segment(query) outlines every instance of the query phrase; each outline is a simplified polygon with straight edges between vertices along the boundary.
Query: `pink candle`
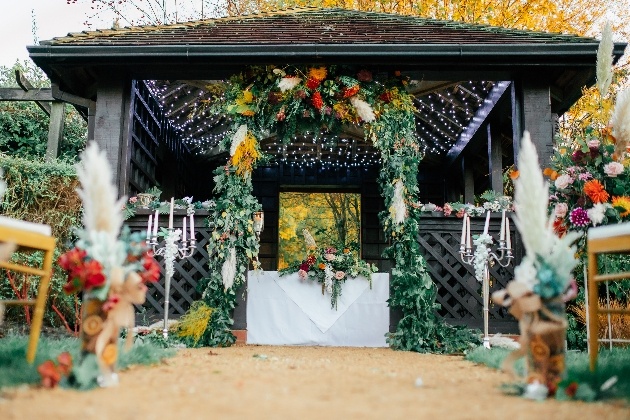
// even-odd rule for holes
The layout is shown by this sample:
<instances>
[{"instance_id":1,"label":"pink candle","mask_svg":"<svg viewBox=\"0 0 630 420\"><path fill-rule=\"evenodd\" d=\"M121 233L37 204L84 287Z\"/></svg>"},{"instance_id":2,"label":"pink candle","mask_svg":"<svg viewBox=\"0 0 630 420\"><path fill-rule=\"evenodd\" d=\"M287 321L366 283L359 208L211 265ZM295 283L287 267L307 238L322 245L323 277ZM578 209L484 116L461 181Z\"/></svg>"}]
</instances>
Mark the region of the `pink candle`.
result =
<instances>
[{"instance_id":1,"label":"pink candle","mask_svg":"<svg viewBox=\"0 0 630 420\"><path fill-rule=\"evenodd\" d=\"M187 236L186 223L187 221L185 215L183 218L183 236L182 241L185 242L186 242Z\"/></svg>"},{"instance_id":2,"label":"pink candle","mask_svg":"<svg viewBox=\"0 0 630 420\"><path fill-rule=\"evenodd\" d=\"M465 213L464 212L462 229L460 243L462 245L466 244L465 243L466 231L468 230L466 229L467 223L467 214Z\"/></svg>"},{"instance_id":3,"label":"pink candle","mask_svg":"<svg viewBox=\"0 0 630 420\"><path fill-rule=\"evenodd\" d=\"M466 248L468 249L472 249L471 240L471 234L470 230L471 226L470 218L468 216L467 227L467 237Z\"/></svg>"},{"instance_id":4,"label":"pink candle","mask_svg":"<svg viewBox=\"0 0 630 420\"><path fill-rule=\"evenodd\" d=\"M505 240L505 232L506 214L505 210L502 210L502 215L500 233L500 239L501 241Z\"/></svg>"},{"instance_id":5,"label":"pink candle","mask_svg":"<svg viewBox=\"0 0 630 420\"><path fill-rule=\"evenodd\" d=\"M153 236L156 237L157 237L158 227L158 218L159 212L160 211L156 210L155 215L153 229Z\"/></svg>"},{"instance_id":6,"label":"pink candle","mask_svg":"<svg viewBox=\"0 0 630 420\"><path fill-rule=\"evenodd\" d=\"M511 242L510 225L510 221L508 217L506 220L506 242L507 240L506 247L509 249L511 249Z\"/></svg>"},{"instance_id":7,"label":"pink candle","mask_svg":"<svg viewBox=\"0 0 630 420\"><path fill-rule=\"evenodd\" d=\"M194 240L195 239L194 226L194 214L191 213L190 216L190 240Z\"/></svg>"},{"instance_id":8,"label":"pink candle","mask_svg":"<svg viewBox=\"0 0 630 420\"><path fill-rule=\"evenodd\" d=\"M488 234L489 225L490 217L490 211L487 211L486 221L485 222L483 234Z\"/></svg>"},{"instance_id":9,"label":"pink candle","mask_svg":"<svg viewBox=\"0 0 630 420\"><path fill-rule=\"evenodd\" d=\"M149 215L148 224L146 238L148 240L150 239L152 228L152 214Z\"/></svg>"},{"instance_id":10,"label":"pink candle","mask_svg":"<svg viewBox=\"0 0 630 420\"><path fill-rule=\"evenodd\" d=\"M173 220L174 202L174 198L172 197L171 199L170 206L169 223L168 228L171 229L173 228Z\"/></svg>"}]
</instances>

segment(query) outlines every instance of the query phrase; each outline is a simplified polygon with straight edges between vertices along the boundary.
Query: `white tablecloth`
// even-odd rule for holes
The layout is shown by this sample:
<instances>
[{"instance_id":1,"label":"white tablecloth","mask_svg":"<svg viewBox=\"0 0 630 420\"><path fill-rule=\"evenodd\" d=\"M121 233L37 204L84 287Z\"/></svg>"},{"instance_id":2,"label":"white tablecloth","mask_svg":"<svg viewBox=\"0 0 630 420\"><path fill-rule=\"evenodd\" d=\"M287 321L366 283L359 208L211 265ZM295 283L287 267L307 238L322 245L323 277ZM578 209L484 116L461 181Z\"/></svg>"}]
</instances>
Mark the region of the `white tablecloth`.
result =
<instances>
[{"instance_id":1,"label":"white tablecloth","mask_svg":"<svg viewBox=\"0 0 630 420\"><path fill-rule=\"evenodd\" d=\"M301 281L297 274L280 276L274 271L266 271L262 272L250 271L248 278L247 311L247 344L290 345L353 346L358 347L387 347L385 336L389 329L389 309L386 302L389 296L389 277L387 273L376 273L372 275L373 287L371 290L367 279L360 277L347 279L342 286L342 294L338 300L337 310L331 308L331 298L329 293L321 294L321 284L311 280Z\"/></svg>"}]
</instances>

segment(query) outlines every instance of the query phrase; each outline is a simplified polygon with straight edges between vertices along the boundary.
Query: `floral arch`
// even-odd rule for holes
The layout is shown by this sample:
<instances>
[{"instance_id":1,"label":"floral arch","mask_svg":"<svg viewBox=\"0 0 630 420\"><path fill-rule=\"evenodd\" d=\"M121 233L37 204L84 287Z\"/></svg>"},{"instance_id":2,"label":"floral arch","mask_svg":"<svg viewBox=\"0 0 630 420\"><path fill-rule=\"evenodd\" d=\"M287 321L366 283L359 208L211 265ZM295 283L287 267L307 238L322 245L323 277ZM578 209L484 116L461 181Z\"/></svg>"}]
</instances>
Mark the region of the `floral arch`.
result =
<instances>
[{"instance_id":1,"label":"floral arch","mask_svg":"<svg viewBox=\"0 0 630 420\"><path fill-rule=\"evenodd\" d=\"M231 78L214 111L231 116L233 130L221 142L221 149L229 151L230 156L226 164L215 171L216 206L211 216L215 229L208 247L210 258L210 276L201 282L202 300L213 309L211 318L196 341L198 345L228 345L236 341L230 330L231 323L230 314L236 303L235 287L244 283L250 262L257 268L259 245L254 232L252 216L262 208L252 193L251 175L253 170L268 159L260 145L262 139L275 136L279 144L288 145L297 133L340 132L345 125L357 125L363 129L365 140L380 152L381 166L378 182L387 209L378 215L391 245L384 253L396 263L391 272L389 306L402 309L402 317L395 332L387 338L392 348L420 351L456 351L474 339L472 334L445 324L434 315L436 287L429 275L417 240L419 219L418 186L418 165L423 156L415 131L413 96L406 92L407 80L397 72L377 74L369 70L343 66L267 67L251 68Z\"/></svg>"}]
</instances>

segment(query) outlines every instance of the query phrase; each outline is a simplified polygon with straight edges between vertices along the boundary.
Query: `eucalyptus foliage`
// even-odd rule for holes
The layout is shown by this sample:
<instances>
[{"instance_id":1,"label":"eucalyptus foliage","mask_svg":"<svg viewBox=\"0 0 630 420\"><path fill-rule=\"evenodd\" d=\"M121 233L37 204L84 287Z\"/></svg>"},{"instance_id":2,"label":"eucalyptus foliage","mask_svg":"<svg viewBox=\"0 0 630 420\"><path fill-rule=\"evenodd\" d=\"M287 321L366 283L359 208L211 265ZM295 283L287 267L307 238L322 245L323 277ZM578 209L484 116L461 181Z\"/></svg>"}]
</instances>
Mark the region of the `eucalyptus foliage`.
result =
<instances>
[{"instance_id":1,"label":"eucalyptus foliage","mask_svg":"<svg viewBox=\"0 0 630 420\"><path fill-rule=\"evenodd\" d=\"M382 164L379 185L388 209L380 214L381 222L392 244L384 253L395 262L390 281L390 307L402 309L403 316L395 332L388 337L389 344L395 349L450 352L460 351L476 340L469 331L448 326L436 317L436 287L429 275L417 240L419 219L418 186L418 165L423 157L415 133L413 97L404 90L408 81L397 73L380 75L367 70L343 66L315 67L270 67L252 68L231 78L221 101L215 102L213 111L230 115L233 123L233 135L225 136L221 144L222 150L230 150L231 157L226 166L218 168L215 174L216 191L219 195L212 217L216 225L209 247L211 277L202 283L203 298L214 310L206 333L199 344L226 345L232 342L229 314L235 303L234 289L244 282L250 260L257 262L258 244L252 229L252 214L261 207L252 194L251 171L266 159L257 142L275 133L282 144L289 144L296 134L338 132L347 124L362 125L367 140L381 152ZM232 247L237 253L235 286L225 288L222 284L222 268ZM249 140L247 154L237 150L244 141L244 131L255 139L254 146ZM395 200L394 189L402 190L402 196ZM239 161L243 156L248 160L245 165Z\"/></svg>"}]
</instances>

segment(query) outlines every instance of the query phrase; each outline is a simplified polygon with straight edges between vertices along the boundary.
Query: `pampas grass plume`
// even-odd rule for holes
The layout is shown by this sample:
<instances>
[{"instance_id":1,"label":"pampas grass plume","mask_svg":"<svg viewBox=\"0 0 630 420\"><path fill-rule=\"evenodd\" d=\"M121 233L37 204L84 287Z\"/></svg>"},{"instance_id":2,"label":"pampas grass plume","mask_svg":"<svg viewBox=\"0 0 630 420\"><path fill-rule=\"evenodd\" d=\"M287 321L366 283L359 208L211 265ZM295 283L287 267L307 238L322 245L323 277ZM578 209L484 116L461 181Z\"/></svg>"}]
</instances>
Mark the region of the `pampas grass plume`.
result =
<instances>
[{"instance_id":1,"label":"pampas grass plume","mask_svg":"<svg viewBox=\"0 0 630 420\"><path fill-rule=\"evenodd\" d=\"M614 46L612 38L612 30L609 22L607 22L602 32L602 38L597 53L597 62L596 71L597 87L601 97L605 96L612 81L612 73L613 55L612 55Z\"/></svg>"},{"instance_id":2,"label":"pampas grass plume","mask_svg":"<svg viewBox=\"0 0 630 420\"><path fill-rule=\"evenodd\" d=\"M247 125L246 124L242 124L237 130L234 135L232 139L230 150L230 156L234 156L235 153L238 147L245 139L247 135L248 129Z\"/></svg>"},{"instance_id":3,"label":"pampas grass plume","mask_svg":"<svg viewBox=\"0 0 630 420\"><path fill-rule=\"evenodd\" d=\"M301 78L297 77L283 77L278 84L279 89L283 92L283 93L292 89L299 85L302 80Z\"/></svg>"},{"instance_id":4,"label":"pampas grass plume","mask_svg":"<svg viewBox=\"0 0 630 420\"><path fill-rule=\"evenodd\" d=\"M355 96L350 98L350 103L354 106L359 116L363 121L368 123L374 121L376 118L374 112L369 104L363 100L360 99Z\"/></svg>"},{"instance_id":5,"label":"pampas grass plume","mask_svg":"<svg viewBox=\"0 0 630 420\"><path fill-rule=\"evenodd\" d=\"M622 160L625 153L630 142L630 88L626 88L624 91L618 94L611 121L613 131L613 135L616 139L615 152L618 162Z\"/></svg>"},{"instance_id":6,"label":"pampas grass plume","mask_svg":"<svg viewBox=\"0 0 630 420\"><path fill-rule=\"evenodd\" d=\"M235 248L230 248L228 257L223 264L222 269L222 275L223 283L225 290L231 288L234 282L235 277L236 273L236 252Z\"/></svg>"},{"instance_id":7,"label":"pampas grass plume","mask_svg":"<svg viewBox=\"0 0 630 420\"><path fill-rule=\"evenodd\" d=\"M392 206L394 223L398 224L402 224L405 220L407 211L404 200L404 185L400 179L396 181L392 203Z\"/></svg>"}]
</instances>

